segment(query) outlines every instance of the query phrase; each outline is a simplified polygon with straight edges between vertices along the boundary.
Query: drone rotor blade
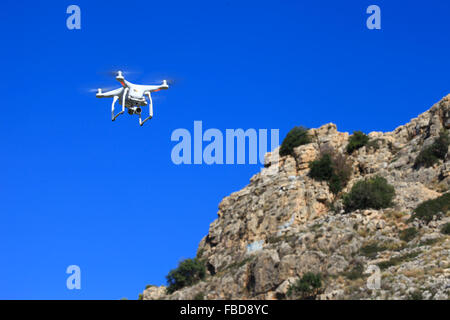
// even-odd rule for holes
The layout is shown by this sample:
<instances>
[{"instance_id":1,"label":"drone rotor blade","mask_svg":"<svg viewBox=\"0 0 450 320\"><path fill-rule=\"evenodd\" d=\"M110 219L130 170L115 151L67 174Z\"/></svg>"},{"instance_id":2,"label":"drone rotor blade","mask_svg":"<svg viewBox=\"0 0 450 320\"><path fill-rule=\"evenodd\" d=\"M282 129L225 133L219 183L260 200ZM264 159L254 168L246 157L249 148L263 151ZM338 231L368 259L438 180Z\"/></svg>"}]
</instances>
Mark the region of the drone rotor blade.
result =
<instances>
[{"instance_id":1,"label":"drone rotor blade","mask_svg":"<svg viewBox=\"0 0 450 320\"><path fill-rule=\"evenodd\" d=\"M115 88L117 87L99 87L97 88L90 88L86 90L89 92L98 92L98 88L99 89L103 92L110 91L114 89Z\"/></svg>"},{"instance_id":2,"label":"drone rotor blade","mask_svg":"<svg viewBox=\"0 0 450 320\"><path fill-rule=\"evenodd\" d=\"M118 75L119 71L121 71L123 76L127 76L135 74L138 74L139 72L129 70L125 68L118 68L118 69L102 71L101 71L97 73L108 77L115 77Z\"/></svg>"}]
</instances>

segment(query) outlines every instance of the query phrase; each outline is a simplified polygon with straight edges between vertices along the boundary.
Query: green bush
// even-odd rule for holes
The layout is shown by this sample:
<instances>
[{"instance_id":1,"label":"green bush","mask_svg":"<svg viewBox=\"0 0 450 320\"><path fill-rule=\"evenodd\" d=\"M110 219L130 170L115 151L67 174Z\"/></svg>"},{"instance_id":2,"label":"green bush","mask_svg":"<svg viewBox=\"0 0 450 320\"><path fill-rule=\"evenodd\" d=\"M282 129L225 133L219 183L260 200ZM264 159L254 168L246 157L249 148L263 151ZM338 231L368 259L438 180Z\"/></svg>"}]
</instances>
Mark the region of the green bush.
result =
<instances>
[{"instance_id":1,"label":"green bush","mask_svg":"<svg viewBox=\"0 0 450 320\"><path fill-rule=\"evenodd\" d=\"M358 263L348 272L347 272L344 274L347 279L352 280L356 280L362 278L364 273L364 266L362 263Z\"/></svg>"},{"instance_id":2,"label":"green bush","mask_svg":"<svg viewBox=\"0 0 450 320\"><path fill-rule=\"evenodd\" d=\"M420 253L420 251L416 252L411 252L401 256L394 257L387 261L383 261L377 264L380 268L382 270L388 269L389 267L398 265L404 262L409 261L417 257Z\"/></svg>"},{"instance_id":3,"label":"green bush","mask_svg":"<svg viewBox=\"0 0 450 320\"><path fill-rule=\"evenodd\" d=\"M450 235L450 223L446 223L446 224L442 226L441 231L441 233L448 235Z\"/></svg>"},{"instance_id":4,"label":"green bush","mask_svg":"<svg viewBox=\"0 0 450 320\"><path fill-rule=\"evenodd\" d=\"M351 173L352 168L346 156L343 155L331 149L321 152L320 158L309 163L309 167L310 169L309 176L314 179L320 181L327 181L331 192L334 194L338 194L347 184L349 180Z\"/></svg>"},{"instance_id":5,"label":"green bush","mask_svg":"<svg viewBox=\"0 0 450 320\"><path fill-rule=\"evenodd\" d=\"M279 152L280 156L293 155L294 148L311 142L311 138L308 132L308 128L303 127L301 126L297 126L290 130L283 141Z\"/></svg>"},{"instance_id":6,"label":"green bush","mask_svg":"<svg viewBox=\"0 0 450 320\"><path fill-rule=\"evenodd\" d=\"M322 279L320 274L316 274L309 272L304 274L304 275L288 288L287 296L291 297L292 296L297 297L301 299L315 299L317 295L321 292L322 284Z\"/></svg>"},{"instance_id":7,"label":"green bush","mask_svg":"<svg viewBox=\"0 0 450 320\"><path fill-rule=\"evenodd\" d=\"M343 202L346 213L358 209L366 209L370 208L375 209L380 209L392 206L395 194L395 190L393 186L389 185L385 179L379 176L375 176L375 177L359 181L355 183L349 193L345 194L343 197Z\"/></svg>"},{"instance_id":8,"label":"green bush","mask_svg":"<svg viewBox=\"0 0 450 320\"><path fill-rule=\"evenodd\" d=\"M361 254L371 259L374 259L378 254L378 253L386 250L388 249L384 246L380 246L376 243L370 243L360 248L360 254Z\"/></svg>"},{"instance_id":9,"label":"green bush","mask_svg":"<svg viewBox=\"0 0 450 320\"><path fill-rule=\"evenodd\" d=\"M206 273L206 269L202 261L195 258L193 259L187 259L180 262L177 268L170 271L166 277L168 285L167 290L166 288L168 294L172 293L186 286L192 285L205 278Z\"/></svg>"},{"instance_id":10,"label":"green bush","mask_svg":"<svg viewBox=\"0 0 450 320\"><path fill-rule=\"evenodd\" d=\"M414 211L414 213L411 218L411 220L417 218L427 223L431 221L434 216L440 216L450 210L450 193L447 193L435 199L425 201L418 205Z\"/></svg>"},{"instance_id":11,"label":"green bush","mask_svg":"<svg viewBox=\"0 0 450 320\"><path fill-rule=\"evenodd\" d=\"M450 143L450 139L446 131L442 131L439 136L434 143L427 147L421 150L421 151L415 160L414 167L417 169L421 167L428 167L432 166L440 160L444 160L448 150Z\"/></svg>"},{"instance_id":12,"label":"green bush","mask_svg":"<svg viewBox=\"0 0 450 320\"><path fill-rule=\"evenodd\" d=\"M422 293L423 292L421 292L417 290L412 292L408 295L408 300L422 300L424 299Z\"/></svg>"},{"instance_id":13,"label":"green bush","mask_svg":"<svg viewBox=\"0 0 450 320\"><path fill-rule=\"evenodd\" d=\"M360 131L355 131L350 137L346 149L347 153L350 154L354 152L356 150L364 146L369 142L369 138L367 135Z\"/></svg>"},{"instance_id":14,"label":"green bush","mask_svg":"<svg viewBox=\"0 0 450 320\"><path fill-rule=\"evenodd\" d=\"M366 145L366 148L371 148L375 150L379 150L380 148L380 144L379 146L380 140L381 139L377 139L373 140L369 140Z\"/></svg>"},{"instance_id":15,"label":"green bush","mask_svg":"<svg viewBox=\"0 0 450 320\"><path fill-rule=\"evenodd\" d=\"M202 292L198 292L193 298L193 300L205 300L204 293Z\"/></svg>"},{"instance_id":16,"label":"green bush","mask_svg":"<svg viewBox=\"0 0 450 320\"><path fill-rule=\"evenodd\" d=\"M350 178L352 170L352 165L347 156L333 151L332 158L333 174L329 182L330 191L331 191L335 194L339 193L347 184Z\"/></svg>"},{"instance_id":17,"label":"green bush","mask_svg":"<svg viewBox=\"0 0 450 320\"><path fill-rule=\"evenodd\" d=\"M402 240L408 242L415 238L417 236L418 232L416 228L412 227L401 231L399 237Z\"/></svg>"},{"instance_id":18,"label":"green bush","mask_svg":"<svg viewBox=\"0 0 450 320\"><path fill-rule=\"evenodd\" d=\"M331 178L333 174L332 162L330 154L325 154L320 157L320 158L309 163L310 173L309 171L309 176L314 179L320 181L329 181Z\"/></svg>"},{"instance_id":19,"label":"green bush","mask_svg":"<svg viewBox=\"0 0 450 320\"><path fill-rule=\"evenodd\" d=\"M339 176L334 174L331 178L328 183L330 191L334 194L338 194L345 186L347 182L342 180Z\"/></svg>"}]
</instances>

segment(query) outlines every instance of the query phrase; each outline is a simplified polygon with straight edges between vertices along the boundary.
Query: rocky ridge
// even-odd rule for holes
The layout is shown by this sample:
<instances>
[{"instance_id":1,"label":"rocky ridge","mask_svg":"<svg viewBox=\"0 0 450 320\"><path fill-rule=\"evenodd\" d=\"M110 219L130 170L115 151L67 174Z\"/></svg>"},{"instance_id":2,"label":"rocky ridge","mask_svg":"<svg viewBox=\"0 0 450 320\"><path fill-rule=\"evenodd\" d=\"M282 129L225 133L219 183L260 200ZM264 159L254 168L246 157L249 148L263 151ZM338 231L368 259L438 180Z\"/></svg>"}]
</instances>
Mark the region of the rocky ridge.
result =
<instances>
[{"instance_id":1,"label":"rocky ridge","mask_svg":"<svg viewBox=\"0 0 450 320\"><path fill-rule=\"evenodd\" d=\"M200 294L206 299L286 299L289 285L308 271L320 272L324 277L324 290L318 299L407 299L418 294L424 299L450 299L450 237L440 232L440 227L450 221L449 213L428 223L417 220L409 222L413 209L423 201L436 198L450 189L450 151L445 159L432 167L417 169L413 167L415 159L422 148L433 143L443 129L450 128L450 94L427 111L391 132L373 132L368 135L374 143L356 150L351 156L353 170L351 179L344 192L348 191L354 183L363 178L378 175L383 177L396 188L395 207L379 210L361 210L345 213L340 202L335 200L326 183L313 180L308 176L309 162L316 159L322 147L328 146L344 154L349 137L348 133L339 132L333 123L309 130L314 142L296 147L294 156L276 158L277 150L267 154L265 168L253 177L247 187L224 198L219 205L218 218L210 224L209 233L200 241L197 257L205 261L208 274L205 280L167 295L164 287L149 286L143 293L143 299L193 299ZM369 290L366 285L369 274L363 274L371 265L381 266L381 289ZM419 232L411 241L401 240L401 231L414 226Z\"/></svg>"}]
</instances>

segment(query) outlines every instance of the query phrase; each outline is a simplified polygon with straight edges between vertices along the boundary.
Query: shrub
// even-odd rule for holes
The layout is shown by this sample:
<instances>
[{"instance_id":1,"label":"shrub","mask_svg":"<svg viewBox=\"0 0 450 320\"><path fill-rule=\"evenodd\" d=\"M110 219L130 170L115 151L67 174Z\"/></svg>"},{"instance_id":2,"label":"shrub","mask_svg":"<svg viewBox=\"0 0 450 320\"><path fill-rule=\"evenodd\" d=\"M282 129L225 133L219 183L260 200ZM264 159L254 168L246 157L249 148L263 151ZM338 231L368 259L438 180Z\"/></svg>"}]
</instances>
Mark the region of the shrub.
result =
<instances>
[{"instance_id":1,"label":"shrub","mask_svg":"<svg viewBox=\"0 0 450 320\"><path fill-rule=\"evenodd\" d=\"M366 148L371 148L375 150L379 150L380 146L379 144L380 140L381 139L376 139L374 140L369 140L366 145Z\"/></svg>"},{"instance_id":2,"label":"shrub","mask_svg":"<svg viewBox=\"0 0 450 320\"><path fill-rule=\"evenodd\" d=\"M427 223L431 221L434 216L440 216L450 210L450 193L447 193L435 199L425 201L418 205L414 211L414 213L411 218L411 220L417 218Z\"/></svg>"},{"instance_id":3,"label":"shrub","mask_svg":"<svg viewBox=\"0 0 450 320\"><path fill-rule=\"evenodd\" d=\"M193 298L193 300L202 300L206 299L204 297L204 293L202 292L198 292Z\"/></svg>"},{"instance_id":4,"label":"shrub","mask_svg":"<svg viewBox=\"0 0 450 320\"><path fill-rule=\"evenodd\" d=\"M404 241L408 242L415 238L417 236L418 232L416 228L412 227L407 229L406 229L400 232L399 238Z\"/></svg>"},{"instance_id":5,"label":"shrub","mask_svg":"<svg viewBox=\"0 0 450 320\"><path fill-rule=\"evenodd\" d=\"M357 263L350 271L345 273L345 277L350 280L356 280L362 278L364 273L364 265L361 263Z\"/></svg>"},{"instance_id":6,"label":"shrub","mask_svg":"<svg viewBox=\"0 0 450 320\"><path fill-rule=\"evenodd\" d=\"M352 166L347 156L340 153L334 152L332 156L333 175L329 182L330 191L331 191L335 194L339 193L347 184L350 178L352 170Z\"/></svg>"},{"instance_id":7,"label":"shrub","mask_svg":"<svg viewBox=\"0 0 450 320\"><path fill-rule=\"evenodd\" d=\"M417 290L412 292L408 295L408 300L423 300L423 297L422 292L421 292Z\"/></svg>"},{"instance_id":8,"label":"shrub","mask_svg":"<svg viewBox=\"0 0 450 320\"><path fill-rule=\"evenodd\" d=\"M167 290L166 288L168 294L172 293L186 286L192 285L205 278L206 270L203 262L195 258L193 259L187 259L180 262L177 268L170 271L166 277L168 285Z\"/></svg>"},{"instance_id":9,"label":"shrub","mask_svg":"<svg viewBox=\"0 0 450 320\"><path fill-rule=\"evenodd\" d=\"M288 288L287 294L289 297L293 296L298 297L301 299L310 299L314 300L321 291L322 283L322 279L320 274L316 274L309 272L304 274L304 275Z\"/></svg>"},{"instance_id":10,"label":"shrub","mask_svg":"<svg viewBox=\"0 0 450 320\"><path fill-rule=\"evenodd\" d=\"M421 150L421 151L415 160L414 167L417 169L421 167L429 167L435 164L441 159L445 159L450 143L450 139L446 131L442 131L437 139L429 146Z\"/></svg>"},{"instance_id":11,"label":"shrub","mask_svg":"<svg viewBox=\"0 0 450 320\"><path fill-rule=\"evenodd\" d=\"M386 250L388 249L384 246L380 246L376 243L371 243L361 247L360 252L363 255L367 257L372 259L376 257L380 251L381 252Z\"/></svg>"},{"instance_id":12,"label":"shrub","mask_svg":"<svg viewBox=\"0 0 450 320\"><path fill-rule=\"evenodd\" d=\"M389 267L398 265L406 261L409 261L417 257L420 253L421 252L412 252L404 255L391 258L390 260L381 262L377 264L380 268L382 270L388 269Z\"/></svg>"},{"instance_id":13,"label":"shrub","mask_svg":"<svg viewBox=\"0 0 450 320\"><path fill-rule=\"evenodd\" d=\"M352 168L347 157L331 149L327 149L322 151L319 159L313 161L309 164L310 170L309 174L311 178L320 181L327 181L331 192L337 194L346 186L350 177Z\"/></svg>"},{"instance_id":14,"label":"shrub","mask_svg":"<svg viewBox=\"0 0 450 320\"><path fill-rule=\"evenodd\" d=\"M329 181L331 178L333 174L332 162L330 154L325 154L321 156L320 157L320 158L309 163L310 173L309 171L309 176L314 179L320 181Z\"/></svg>"},{"instance_id":15,"label":"shrub","mask_svg":"<svg viewBox=\"0 0 450 320\"><path fill-rule=\"evenodd\" d=\"M393 186L388 184L386 179L376 175L375 177L359 181L354 184L350 192L343 196L343 202L346 213L358 209L366 209L370 208L375 209L380 209L392 206L395 193L395 190Z\"/></svg>"},{"instance_id":16,"label":"shrub","mask_svg":"<svg viewBox=\"0 0 450 320\"><path fill-rule=\"evenodd\" d=\"M369 142L369 138L367 135L360 131L355 131L350 137L346 149L347 153L350 154L354 152L356 150L364 146Z\"/></svg>"},{"instance_id":17,"label":"shrub","mask_svg":"<svg viewBox=\"0 0 450 320\"><path fill-rule=\"evenodd\" d=\"M345 186L347 182L342 181L340 177L339 176L334 174L329 181L329 183L328 183L330 191L334 194L338 194Z\"/></svg>"},{"instance_id":18,"label":"shrub","mask_svg":"<svg viewBox=\"0 0 450 320\"><path fill-rule=\"evenodd\" d=\"M301 126L297 126L290 130L283 141L279 152L280 156L293 155L294 148L311 142L311 138L308 132L308 128L303 127Z\"/></svg>"},{"instance_id":19,"label":"shrub","mask_svg":"<svg viewBox=\"0 0 450 320\"><path fill-rule=\"evenodd\" d=\"M448 235L450 235L450 223L446 223L446 224L442 226L441 231L441 233Z\"/></svg>"}]
</instances>

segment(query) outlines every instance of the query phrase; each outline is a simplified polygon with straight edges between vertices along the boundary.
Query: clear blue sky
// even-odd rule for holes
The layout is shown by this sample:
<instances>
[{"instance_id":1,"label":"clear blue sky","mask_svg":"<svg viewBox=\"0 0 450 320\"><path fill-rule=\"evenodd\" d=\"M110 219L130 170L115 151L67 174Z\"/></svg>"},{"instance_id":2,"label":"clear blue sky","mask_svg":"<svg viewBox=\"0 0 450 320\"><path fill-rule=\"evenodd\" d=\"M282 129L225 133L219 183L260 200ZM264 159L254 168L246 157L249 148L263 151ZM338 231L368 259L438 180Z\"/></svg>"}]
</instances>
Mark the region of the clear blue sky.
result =
<instances>
[{"instance_id":1,"label":"clear blue sky","mask_svg":"<svg viewBox=\"0 0 450 320\"><path fill-rule=\"evenodd\" d=\"M204 128L279 128L281 139L295 124L316 127L328 122L336 123L340 131L389 131L421 113L449 92L450 6L449 1L260 1L128 1L3 1L0 16L2 47L0 51L2 79L0 130L0 299L135 299L147 284L163 284L167 273L181 259L194 256L199 242L216 216L218 204L223 197L242 188L259 169L259 165L176 166L171 162L170 153L175 143L170 141L171 132L178 127L192 130L194 120L202 120ZM170 90L155 94L155 118L141 128L136 118L124 114L114 124L110 119L110 99L95 99L95 93L86 93L86 88L116 85L115 81L98 72L121 66L141 73L129 75L129 81L139 82L163 74L180 79ZM371 31L366 28L366 8L372 4L380 5L382 12L382 31ZM80 291L66 289L66 266L79 264L82 274L82 287ZM71 31L66 28L66 9L71 3L81 6L81 30Z\"/></svg>"}]
</instances>

